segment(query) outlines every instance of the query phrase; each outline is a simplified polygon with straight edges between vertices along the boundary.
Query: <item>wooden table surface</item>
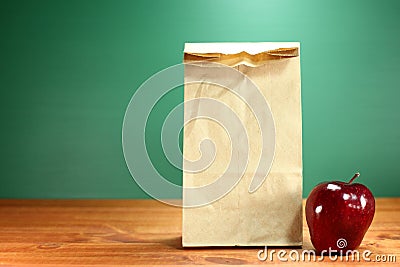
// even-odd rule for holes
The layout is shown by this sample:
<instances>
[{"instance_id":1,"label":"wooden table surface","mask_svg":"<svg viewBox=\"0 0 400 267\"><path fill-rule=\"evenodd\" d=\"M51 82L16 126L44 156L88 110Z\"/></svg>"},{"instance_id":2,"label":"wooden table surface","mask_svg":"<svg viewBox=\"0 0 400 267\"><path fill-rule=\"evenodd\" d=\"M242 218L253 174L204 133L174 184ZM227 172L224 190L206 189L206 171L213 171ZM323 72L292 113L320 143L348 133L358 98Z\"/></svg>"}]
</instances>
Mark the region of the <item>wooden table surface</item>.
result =
<instances>
[{"instance_id":1,"label":"wooden table surface","mask_svg":"<svg viewBox=\"0 0 400 267\"><path fill-rule=\"evenodd\" d=\"M153 265L178 264L290 264L294 262L281 262L275 258L273 261L261 261L256 257L260 247L239 248L181 248L181 210L152 200L0 200L0 265L92 265ZM400 259L400 198L377 199L376 215L370 229L366 235L359 251L371 250L370 262L349 262L345 264L372 266L376 265L387 266L399 265ZM302 248L285 248L289 254L291 249L296 249L301 253L302 249L312 249L306 224L304 223L304 244ZM397 263L376 262L377 254L381 259L395 256ZM324 265L344 265L339 260L333 261L325 256ZM307 265L320 264L312 260L300 263ZM278 250L282 248L267 248Z\"/></svg>"}]
</instances>

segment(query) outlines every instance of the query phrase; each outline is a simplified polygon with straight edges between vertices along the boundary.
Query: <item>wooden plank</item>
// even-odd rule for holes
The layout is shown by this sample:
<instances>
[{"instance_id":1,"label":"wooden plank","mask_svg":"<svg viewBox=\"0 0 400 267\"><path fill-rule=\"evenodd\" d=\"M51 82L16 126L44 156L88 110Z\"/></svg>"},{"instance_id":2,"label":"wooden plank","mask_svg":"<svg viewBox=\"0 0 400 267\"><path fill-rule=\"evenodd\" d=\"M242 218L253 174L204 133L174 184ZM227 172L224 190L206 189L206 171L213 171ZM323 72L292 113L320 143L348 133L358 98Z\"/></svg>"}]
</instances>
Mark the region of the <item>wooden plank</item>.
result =
<instances>
[{"instance_id":1,"label":"wooden plank","mask_svg":"<svg viewBox=\"0 0 400 267\"><path fill-rule=\"evenodd\" d=\"M256 256L261 247L238 248L181 248L181 210L152 200L0 200L0 264L5 265L87 265L95 266L120 265L159 265L172 264L176 265L211 264L291 264L291 260L282 263L275 257L273 261L260 261ZM377 199L376 214L372 225L365 237L359 251L371 250L372 254L370 258L375 259L376 255L395 255L397 262L400 260L400 198ZM301 255L301 251L312 249L307 226L304 221L304 244L302 248L285 248L287 253L294 249ZM397 263L364 262L361 258L361 262L347 262L346 264L361 266L371 266L378 265L391 266ZM326 256L323 263L331 266L344 264L340 260L332 261ZM307 265L315 265L319 263L312 260L301 263ZM282 248L267 248L278 250Z\"/></svg>"}]
</instances>

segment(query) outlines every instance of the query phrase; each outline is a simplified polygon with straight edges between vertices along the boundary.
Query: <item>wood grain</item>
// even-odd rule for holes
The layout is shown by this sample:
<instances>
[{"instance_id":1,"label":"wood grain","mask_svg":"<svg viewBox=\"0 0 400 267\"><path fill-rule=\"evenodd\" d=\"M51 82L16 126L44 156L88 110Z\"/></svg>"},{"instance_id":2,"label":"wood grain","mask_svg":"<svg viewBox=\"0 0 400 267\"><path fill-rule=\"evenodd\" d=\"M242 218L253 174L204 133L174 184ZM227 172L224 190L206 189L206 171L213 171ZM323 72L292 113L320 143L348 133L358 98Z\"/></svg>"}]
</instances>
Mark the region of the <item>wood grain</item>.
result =
<instances>
[{"instance_id":1,"label":"wood grain","mask_svg":"<svg viewBox=\"0 0 400 267\"><path fill-rule=\"evenodd\" d=\"M294 264L290 261L282 262L277 259L264 261L258 260L257 253L261 247L238 248L181 248L181 210L152 200L0 200L0 265L88 265L92 266L123 265L150 265L239 264ZM373 253L370 257L373 261L376 255L395 255L397 263L362 262L347 262L346 264L361 266L390 266L397 265L400 260L400 198L390 198L388 199L377 199L377 211L373 222L359 250L364 251L368 249ZM306 224L304 223L304 244L302 248L285 248L288 253L294 249L301 253L302 249L312 249ZM326 256L323 264L332 265L344 265L339 261L332 261ZM306 265L315 265L319 263L312 260L300 263ZM267 248L278 250L282 248Z\"/></svg>"}]
</instances>

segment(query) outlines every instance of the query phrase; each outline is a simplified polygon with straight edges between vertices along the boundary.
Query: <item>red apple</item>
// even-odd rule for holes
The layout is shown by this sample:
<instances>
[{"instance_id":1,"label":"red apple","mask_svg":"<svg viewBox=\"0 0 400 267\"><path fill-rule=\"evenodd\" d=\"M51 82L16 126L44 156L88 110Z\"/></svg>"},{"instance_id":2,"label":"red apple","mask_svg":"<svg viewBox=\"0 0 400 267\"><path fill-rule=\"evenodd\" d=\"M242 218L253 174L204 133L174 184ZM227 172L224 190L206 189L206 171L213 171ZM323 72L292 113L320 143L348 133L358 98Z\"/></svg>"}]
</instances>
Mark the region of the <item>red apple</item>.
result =
<instances>
[{"instance_id":1,"label":"red apple","mask_svg":"<svg viewBox=\"0 0 400 267\"><path fill-rule=\"evenodd\" d=\"M314 188L307 199L305 208L306 218L310 233L312 243L315 247L316 251L320 253L324 251L335 250L338 252L344 252L355 249L359 246L373 219L375 211L375 200L370 190L364 185L357 183L351 183L360 175L357 172L348 183L337 181L321 183Z\"/></svg>"}]
</instances>

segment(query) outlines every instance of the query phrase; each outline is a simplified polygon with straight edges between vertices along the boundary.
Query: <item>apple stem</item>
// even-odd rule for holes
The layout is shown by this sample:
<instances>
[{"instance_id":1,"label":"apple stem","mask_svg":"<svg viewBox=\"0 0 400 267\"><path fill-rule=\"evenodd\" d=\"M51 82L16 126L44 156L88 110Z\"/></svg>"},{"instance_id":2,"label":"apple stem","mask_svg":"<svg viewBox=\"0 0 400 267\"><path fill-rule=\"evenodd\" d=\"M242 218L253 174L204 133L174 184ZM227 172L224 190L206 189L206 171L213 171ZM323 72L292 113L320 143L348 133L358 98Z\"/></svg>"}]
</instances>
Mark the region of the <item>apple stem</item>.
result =
<instances>
[{"instance_id":1,"label":"apple stem","mask_svg":"<svg viewBox=\"0 0 400 267\"><path fill-rule=\"evenodd\" d=\"M348 183L351 184L354 180L360 176L360 173L357 172L351 179Z\"/></svg>"}]
</instances>

